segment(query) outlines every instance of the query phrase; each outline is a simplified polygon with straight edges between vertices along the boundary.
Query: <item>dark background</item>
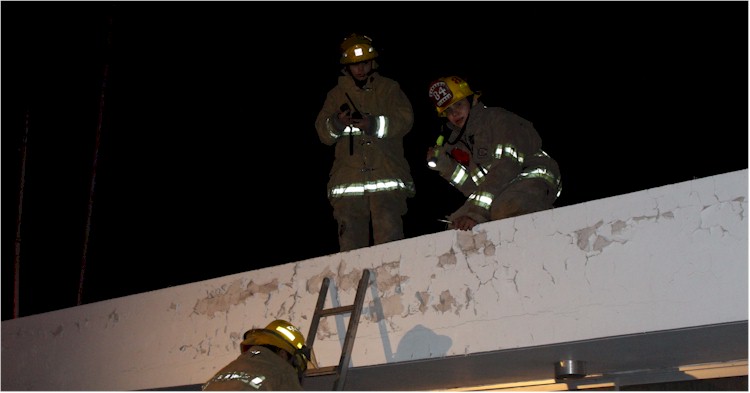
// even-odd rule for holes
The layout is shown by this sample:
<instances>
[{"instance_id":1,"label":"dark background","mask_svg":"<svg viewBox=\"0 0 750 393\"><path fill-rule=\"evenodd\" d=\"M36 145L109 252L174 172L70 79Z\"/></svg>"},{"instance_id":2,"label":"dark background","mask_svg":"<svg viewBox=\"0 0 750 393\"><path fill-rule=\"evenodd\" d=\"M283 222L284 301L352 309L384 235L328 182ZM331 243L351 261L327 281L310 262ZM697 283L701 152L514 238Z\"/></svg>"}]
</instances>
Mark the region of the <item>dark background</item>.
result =
<instances>
[{"instance_id":1,"label":"dark background","mask_svg":"<svg viewBox=\"0 0 750 393\"><path fill-rule=\"evenodd\" d=\"M533 2L2 2L2 320L13 318L14 254L26 112L29 120L20 238L20 317L76 306L85 240L86 218L97 130L103 117L83 292L83 304L336 253L336 224L326 197L326 184L334 149L319 142L313 123L328 90L336 84L340 41L353 31L370 35L380 53L380 73L399 81L414 106L415 124L404 143L418 191L404 220L407 238L445 230L440 219L461 205L461 195L424 165L425 150L433 144L440 124L427 98L427 86L438 77L454 74L465 78L488 106L502 106L532 121L544 140L544 149L560 163L564 189L556 205L560 207L748 168L748 2Z\"/></svg>"}]
</instances>

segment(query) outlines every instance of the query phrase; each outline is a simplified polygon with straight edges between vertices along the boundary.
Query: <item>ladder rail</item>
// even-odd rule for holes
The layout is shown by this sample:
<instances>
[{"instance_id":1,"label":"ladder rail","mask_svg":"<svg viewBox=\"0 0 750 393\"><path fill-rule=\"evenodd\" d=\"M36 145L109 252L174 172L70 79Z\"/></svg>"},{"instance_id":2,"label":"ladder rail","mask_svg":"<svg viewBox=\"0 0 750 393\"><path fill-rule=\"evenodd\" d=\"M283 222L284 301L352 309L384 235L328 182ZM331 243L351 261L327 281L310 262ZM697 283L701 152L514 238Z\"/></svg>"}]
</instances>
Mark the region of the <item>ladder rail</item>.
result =
<instances>
[{"instance_id":1,"label":"ladder rail","mask_svg":"<svg viewBox=\"0 0 750 393\"><path fill-rule=\"evenodd\" d=\"M338 391L343 390L348 371L353 346L363 305L364 298L369 281L370 270L365 269L359 283L352 310L341 356L336 380L334 383L334 390Z\"/></svg>"},{"instance_id":2,"label":"ladder rail","mask_svg":"<svg viewBox=\"0 0 750 393\"><path fill-rule=\"evenodd\" d=\"M306 345L312 351L319 326L320 318L328 316L349 313L350 317L338 365L334 366L320 367L313 370L307 370L307 375L320 375L335 374L336 378L334 382L334 390L343 390L347 375L353 347L367 289L369 285L370 275L370 269L364 269L357 290L353 304L346 306L333 307L326 309L324 308L326 298L330 284L330 278L326 277L323 279L316 306L308 333Z\"/></svg>"},{"instance_id":3,"label":"ladder rail","mask_svg":"<svg viewBox=\"0 0 750 393\"><path fill-rule=\"evenodd\" d=\"M306 346L312 350L315 338L318 328L321 315L325 302L326 296L330 283L330 279L326 276L321 283L321 287L313 316L310 327L308 332Z\"/></svg>"}]
</instances>

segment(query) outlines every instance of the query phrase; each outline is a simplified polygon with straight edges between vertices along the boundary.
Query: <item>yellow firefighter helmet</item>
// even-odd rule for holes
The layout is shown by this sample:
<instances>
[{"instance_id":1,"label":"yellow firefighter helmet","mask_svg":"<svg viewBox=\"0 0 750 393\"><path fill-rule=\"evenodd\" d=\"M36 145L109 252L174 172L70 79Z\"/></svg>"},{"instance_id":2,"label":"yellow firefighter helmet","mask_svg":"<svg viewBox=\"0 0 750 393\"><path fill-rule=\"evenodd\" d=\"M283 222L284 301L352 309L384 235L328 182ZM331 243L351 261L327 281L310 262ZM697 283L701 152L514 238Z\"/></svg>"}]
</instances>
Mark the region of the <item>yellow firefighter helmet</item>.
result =
<instances>
[{"instance_id":1,"label":"yellow firefighter helmet","mask_svg":"<svg viewBox=\"0 0 750 393\"><path fill-rule=\"evenodd\" d=\"M369 36L361 35L355 33L346 38L341 45L342 54L341 56L340 63L346 65L374 59L379 55L372 45L372 40Z\"/></svg>"},{"instance_id":2,"label":"yellow firefighter helmet","mask_svg":"<svg viewBox=\"0 0 750 393\"><path fill-rule=\"evenodd\" d=\"M466 81L456 76L449 76L440 78L430 84L429 91L429 96L436 108L438 115L442 117L446 116L445 110L455 103L474 94Z\"/></svg>"},{"instance_id":3,"label":"yellow firefighter helmet","mask_svg":"<svg viewBox=\"0 0 750 393\"><path fill-rule=\"evenodd\" d=\"M270 345L281 349L289 353L294 359L294 365L300 375L309 367L316 368L317 366L314 354L311 349L305 345L305 338L297 327L285 320L277 319L270 323L263 329L252 329L245 332L241 346L241 353L246 352L252 345Z\"/></svg>"}]
</instances>

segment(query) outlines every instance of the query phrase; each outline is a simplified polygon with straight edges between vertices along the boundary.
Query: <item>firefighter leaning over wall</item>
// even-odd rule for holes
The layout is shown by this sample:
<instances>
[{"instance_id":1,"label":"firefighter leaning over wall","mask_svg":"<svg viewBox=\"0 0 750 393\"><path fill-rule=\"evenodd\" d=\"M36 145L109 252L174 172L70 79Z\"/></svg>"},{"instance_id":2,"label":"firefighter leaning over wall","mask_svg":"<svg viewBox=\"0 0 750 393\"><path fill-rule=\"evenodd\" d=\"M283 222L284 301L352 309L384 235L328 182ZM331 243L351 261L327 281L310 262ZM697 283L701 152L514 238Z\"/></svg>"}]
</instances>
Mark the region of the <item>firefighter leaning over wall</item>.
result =
<instances>
[{"instance_id":1,"label":"firefighter leaning over wall","mask_svg":"<svg viewBox=\"0 0 750 393\"><path fill-rule=\"evenodd\" d=\"M429 97L439 116L446 118L447 137L439 139L439 144L428 149L426 158L429 166L467 197L465 203L447 218L452 229L469 230L479 223L527 214L552 208L561 190L561 179L558 163L542 150L542 140L530 121L499 107L487 107L479 99L481 93L474 93L464 79L454 76L440 78L429 85Z\"/></svg>"},{"instance_id":2,"label":"firefighter leaning over wall","mask_svg":"<svg viewBox=\"0 0 750 393\"><path fill-rule=\"evenodd\" d=\"M202 386L202 390L215 391L260 390L279 390L284 391L303 390L301 386L305 370L309 367L316 367L314 354L310 348L306 347L304 337L297 327L284 320L275 320L262 329L251 329L245 333L240 347L241 355L219 371L207 382Z\"/></svg>"},{"instance_id":3,"label":"firefighter leaning over wall","mask_svg":"<svg viewBox=\"0 0 750 393\"><path fill-rule=\"evenodd\" d=\"M397 82L379 74L376 59L379 55L368 36L353 34L342 42L340 63L344 66L336 86L329 90L315 122L317 133L322 143L334 146L335 158L329 174L328 195L338 227L340 252L370 246L370 220L372 220L372 237L374 245L402 239L404 235L402 218L407 212L407 198L415 196L415 188L408 163L404 155L403 138L411 130L414 118L411 103Z\"/></svg>"}]
</instances>

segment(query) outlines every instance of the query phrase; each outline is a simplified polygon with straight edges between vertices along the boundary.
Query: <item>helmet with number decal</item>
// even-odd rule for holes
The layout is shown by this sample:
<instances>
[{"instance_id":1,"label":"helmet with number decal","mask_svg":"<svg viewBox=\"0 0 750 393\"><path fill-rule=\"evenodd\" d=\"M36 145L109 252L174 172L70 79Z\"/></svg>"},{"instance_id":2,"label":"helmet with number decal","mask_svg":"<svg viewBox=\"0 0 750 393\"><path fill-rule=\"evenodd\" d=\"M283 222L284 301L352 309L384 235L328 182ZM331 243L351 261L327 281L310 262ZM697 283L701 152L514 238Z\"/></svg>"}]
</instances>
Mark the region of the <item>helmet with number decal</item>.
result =
<instances>
[{"instance_id":1,"label":"helmet with number decal","mask_svg":"<svg viewBox=\"0 0 750 393\"><path fill-rule=\"evenodd\" d=\"M377 58L378 54L372 45L372 39L367 36L353 33L342 42L341 47L342 54L341 55L340 63L345 65L352 64Z\"/></svg>"},{"instance_id":2,"label":"helmet with number decal","mask_svg":"<svg viewBox=\"0 0 750 393\"><path fill-rule=\"evenodd\" d=\"M311 349L305 345L305 338L298 328L285 320L277 319L272 322L262 329L252 329L245 332L240 348L242 353L246 352L252 345L269 345L283 350L289 353L293 359L293 365L301 375L309 366L313 368L317 367L315 357Z\"/></svg>"},{"instance_id":3,"label":"helmet with number decal","mask_svg":"<svg viewBox=\"0 0 750 393\"><path fill-rule=\"evenodd\" d=\"M449 76L440 78L430 84L429 91L429 96L436 108L438 115L442 117L446 116L445 110L455 103L465 98L475 94L470 88L466 81L456 76Z\"/></svg>"}]
</instances>

